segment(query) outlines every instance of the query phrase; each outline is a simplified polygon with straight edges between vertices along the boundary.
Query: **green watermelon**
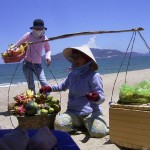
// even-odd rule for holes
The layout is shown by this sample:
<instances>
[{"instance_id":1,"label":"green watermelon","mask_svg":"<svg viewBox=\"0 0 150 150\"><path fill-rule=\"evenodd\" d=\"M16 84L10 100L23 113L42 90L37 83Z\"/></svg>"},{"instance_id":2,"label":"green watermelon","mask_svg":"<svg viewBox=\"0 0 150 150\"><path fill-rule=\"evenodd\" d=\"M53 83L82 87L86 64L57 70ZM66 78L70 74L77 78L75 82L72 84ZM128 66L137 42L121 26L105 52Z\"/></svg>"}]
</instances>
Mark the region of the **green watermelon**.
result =
<instances>
[{"instance_id":1,"label":"green watermelon","mask_svg":"<svg viewBox=\"0 0 150 150\"><path fill-rule=\"evenodd\" d=\"M37 112L38 108L38 104L34 101L32 101L28 102L25 106L25 111L27 115L35 115Z\"/></svg>"}]
</instances>

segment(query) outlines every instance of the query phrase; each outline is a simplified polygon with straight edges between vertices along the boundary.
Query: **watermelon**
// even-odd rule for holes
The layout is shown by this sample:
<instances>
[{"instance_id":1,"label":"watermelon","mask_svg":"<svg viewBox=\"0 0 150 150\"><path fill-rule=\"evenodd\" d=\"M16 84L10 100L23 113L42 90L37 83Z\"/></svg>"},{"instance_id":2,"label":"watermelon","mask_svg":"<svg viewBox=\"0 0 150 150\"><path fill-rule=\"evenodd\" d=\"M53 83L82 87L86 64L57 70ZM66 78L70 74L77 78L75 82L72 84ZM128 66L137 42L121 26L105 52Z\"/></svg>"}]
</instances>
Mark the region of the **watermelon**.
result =
<instances>
[{"instance_id":1,"label":"watermelon","mask_svg":"<svg viewBox=\"0 0 150 150\"><path fill-rule=\"evenodd\" d=\"M35 115L37 112L38 108L38 104L34 101L32 101L28 102L25 106L25 111L27 115Z\"/></svg>"}]
</instances>

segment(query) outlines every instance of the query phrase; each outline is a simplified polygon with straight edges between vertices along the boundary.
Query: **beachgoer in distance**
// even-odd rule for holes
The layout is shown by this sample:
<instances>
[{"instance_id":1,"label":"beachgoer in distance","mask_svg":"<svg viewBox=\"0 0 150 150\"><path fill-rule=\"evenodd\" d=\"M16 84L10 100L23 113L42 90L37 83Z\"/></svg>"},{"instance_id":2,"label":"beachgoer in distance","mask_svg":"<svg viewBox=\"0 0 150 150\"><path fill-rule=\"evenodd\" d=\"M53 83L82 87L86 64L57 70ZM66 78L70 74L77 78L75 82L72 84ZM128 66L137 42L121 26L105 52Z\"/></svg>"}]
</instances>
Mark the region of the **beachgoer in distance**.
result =
<instances>
[{"instance_id":1,"label":"beachgoer in distance","mask_svg":"<svg viewBox=\"0 0 150 150\"><path fill-rule=\"evenodd\" d=\"M96 61L90 49L86 46L81 46L83 47L76 47L68 48L64 49L63 53L65 58L72 64L72 69L71 71L63 82L58 85L52 86L47 86L43 87L40 89L40 93L63 91L69 89L68 100L68 104L66 112L65 112L61 114L56 117L54 125L56 130L60 130L68 132L75 131L79 128L83 126L85 126L89 133L91 137L102 137L108 134L109 131L103 117L103 114L101 109L100 106L105 100L105 95L104 95L102 79L99 73L95 72L98 68L97 62Z\"/></svg>"},{"instance_id":2,"label":"beachgoer in distance","mask_svg":"<svg viewBox=\"0 0 150 150\"><path fill-rule=\"evenodd\" d=\"M45 40L49 39L45 36L45 31L48 28L44 27L44 21L41 19L35 19L33 22L33 26L29 28L33 31L25 33L22 38L13 45L17 47L25 43L32 42L38 42L40 43L33 44L29 44L27 47L26 52L23 63L23 70L26 80L28 84L28 88L36 93L35 90L34 76L33 75L35 74L41 85L41 86L45 86L48 85L46 79L41 63L42 61L42 52L44 48L45 50L46 61L47 65L50 65L51 61L51 55L50 46L48 42L49 41L43 42L39 42Z\"/></svg>"}]
</instances>

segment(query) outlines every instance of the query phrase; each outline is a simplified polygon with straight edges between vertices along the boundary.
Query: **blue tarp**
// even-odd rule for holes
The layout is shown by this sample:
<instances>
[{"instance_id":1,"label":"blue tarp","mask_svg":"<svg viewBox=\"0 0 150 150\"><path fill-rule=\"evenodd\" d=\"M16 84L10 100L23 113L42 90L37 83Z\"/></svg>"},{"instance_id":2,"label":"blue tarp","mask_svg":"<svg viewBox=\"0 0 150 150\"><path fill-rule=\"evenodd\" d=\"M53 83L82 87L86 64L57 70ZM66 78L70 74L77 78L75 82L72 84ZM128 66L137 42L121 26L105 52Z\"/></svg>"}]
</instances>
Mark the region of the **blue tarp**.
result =
<instances>
[{"instance_id":1,"label":"blue tarp","mask_svg":"<svg viewBox=\"0 0 150 150\"><path fill-rule=\"evenodd\" d=\"M57 139L58 143L56 146L57 150L80 150L76 143L74 141L68 133L61 131L56 130L52 130L53 133ZM0 130L0 138L4 135L6 134L14 131L18 129L2 129L4 130ZM34 135L38 130L39 129L29 129L27 130L30 137Z\"/></svg>"}]
</instances>

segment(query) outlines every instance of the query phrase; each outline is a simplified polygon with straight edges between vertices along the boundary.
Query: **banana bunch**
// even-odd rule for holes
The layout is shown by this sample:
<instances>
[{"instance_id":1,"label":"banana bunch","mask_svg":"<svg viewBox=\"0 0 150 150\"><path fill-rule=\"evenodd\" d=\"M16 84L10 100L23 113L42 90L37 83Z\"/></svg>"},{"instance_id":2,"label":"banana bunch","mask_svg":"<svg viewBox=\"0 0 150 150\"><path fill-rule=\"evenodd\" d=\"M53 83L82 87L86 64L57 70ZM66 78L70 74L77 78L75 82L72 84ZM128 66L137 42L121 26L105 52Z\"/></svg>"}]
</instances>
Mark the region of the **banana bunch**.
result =
<instances>
[{"instance_id":1,"label":"banana bunch","mask_svg":"<svg viewBox=\"0 0 150 150\"><path fill-rule=\"evenodd\" d=\"M44 104L47 96L44 94L36 93L38 94L34 95L35 101L36 102L39 104Z\"/></svg>"},{"instance_id":2,"label":"banana bunch","mask_svg":"<svg viewBox=\"0 0 150 150\"><path fill-rule=\"evenodd\" d=\"M33 98L34 96L34 92L32 91L33 90L27 89L25 93L25 95L29 98Z\"/></svg>"}]
</instances>

